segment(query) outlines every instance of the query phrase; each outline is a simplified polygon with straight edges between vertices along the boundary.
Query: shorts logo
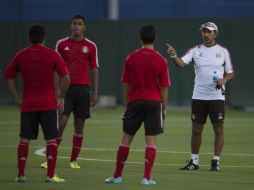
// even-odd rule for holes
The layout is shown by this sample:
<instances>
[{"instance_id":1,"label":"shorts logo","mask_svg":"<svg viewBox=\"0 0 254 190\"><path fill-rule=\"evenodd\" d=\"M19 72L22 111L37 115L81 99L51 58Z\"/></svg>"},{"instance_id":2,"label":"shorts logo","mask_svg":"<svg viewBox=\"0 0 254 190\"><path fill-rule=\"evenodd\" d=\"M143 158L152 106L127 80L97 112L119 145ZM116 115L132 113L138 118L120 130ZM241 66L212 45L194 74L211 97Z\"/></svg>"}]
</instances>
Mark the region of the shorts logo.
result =
<instances>
[{"instance_id":1,"label":"shorts logo","mask_svg":"<svg viewBox=\"0 0 254 190\"><path fill-rule=\"evenodd\" d=\"M82 48L82 52L85 53L89 52L88 51L88 47L87 46L83 46Z\"/></svg>"},{"instance_id":2,"label":"shorts logo","mask_svg":"<svg viewBox=\"0 0 254 190\"><path fill-rule=\"evenodd\" d=\"M223 115L224 114L220 113L218 115L218 120L223 120L224 118L223 119Z\"/></svg>"},{"instance_id":3,"label":"shorts logo","mask_svg":"<svg viewBox=\"0 0 254 190\"><path fill-rule=\"evenodd\" d=\"M195 118L195 114L192 114L192 119L195 120L196 116Z\"/></svg>"}]
</instances>

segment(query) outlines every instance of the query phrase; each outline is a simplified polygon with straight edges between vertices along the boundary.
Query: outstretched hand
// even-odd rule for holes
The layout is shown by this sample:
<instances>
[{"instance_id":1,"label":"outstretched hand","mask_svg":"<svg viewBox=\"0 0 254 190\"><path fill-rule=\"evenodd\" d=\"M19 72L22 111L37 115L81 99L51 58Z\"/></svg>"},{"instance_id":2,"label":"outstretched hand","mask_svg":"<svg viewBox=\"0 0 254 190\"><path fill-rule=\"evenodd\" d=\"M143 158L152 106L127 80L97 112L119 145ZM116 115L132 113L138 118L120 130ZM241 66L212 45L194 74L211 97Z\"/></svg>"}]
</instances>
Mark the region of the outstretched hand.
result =
<instances>
[{"instance_id":1,"label":"outstretched hand","mask_svg":"<svg viewBox=\"0 0 254 190\"><path fill-rule=\"evenodd\" d=\"M169 43L165 43L165 45L167 48L167 52L171 58L173 58L177 57L177 55L176 51Z\"/></svg>"},{"instance_id":2,"label":"outstretched hand","mask_svg":"<svg viewBox=\"0 0 254 190\"><path fill-rule=\"evenodd\" d=\"M165 43L165 45L169 50L173 48L169 43Z\"/></svg>"}]
</instances>

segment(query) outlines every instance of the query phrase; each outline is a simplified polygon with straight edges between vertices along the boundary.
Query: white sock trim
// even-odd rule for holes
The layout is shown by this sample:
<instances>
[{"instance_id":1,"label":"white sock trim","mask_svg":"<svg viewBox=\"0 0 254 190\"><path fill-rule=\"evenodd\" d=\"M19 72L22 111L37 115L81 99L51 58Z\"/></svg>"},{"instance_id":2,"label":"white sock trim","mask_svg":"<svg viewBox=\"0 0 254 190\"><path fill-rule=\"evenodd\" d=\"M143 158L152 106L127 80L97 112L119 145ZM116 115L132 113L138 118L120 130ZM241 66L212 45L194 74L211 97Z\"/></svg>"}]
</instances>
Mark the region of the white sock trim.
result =
<instances>
[{"instance_id":1,"label":"white sock trim","mask_svg":"<svg viewBox=\"0 0 254 190\"><path fill-rule=\"evenodd\" d=\"M218 160L219 162L220 158L219 156L218 156L213 156L213 160Z\"/></svg>"},{"instance_id":2,"label":"white sock trim","mask_svg":"<svg viewBox=\"0 0 254 190\"><path fill-rule=\"evenodd\" d=\"M199 154L191 154L191 159L193 160L193 164L198 165L199 163Z\"/></svg>"}]
</instances>

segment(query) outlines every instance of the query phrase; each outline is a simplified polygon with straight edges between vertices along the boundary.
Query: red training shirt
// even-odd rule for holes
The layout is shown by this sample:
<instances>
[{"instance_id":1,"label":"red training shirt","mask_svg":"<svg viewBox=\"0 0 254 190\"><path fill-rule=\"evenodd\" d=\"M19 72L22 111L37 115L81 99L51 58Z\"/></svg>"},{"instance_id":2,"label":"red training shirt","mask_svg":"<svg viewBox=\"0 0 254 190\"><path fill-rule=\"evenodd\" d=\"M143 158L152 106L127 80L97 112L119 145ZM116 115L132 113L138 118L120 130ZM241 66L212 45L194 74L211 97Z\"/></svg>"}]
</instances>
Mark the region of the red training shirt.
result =
<instances>
[{"instance_id":1,"label":"red training shirt","mask_svg":"<svg viewBox=\"0 0 254 190\"><path fill-rule=\"evenodd\" d=\"M31 45L17 53L8 66L5 72L5 79L15 79L19 71L23 79L23 96L22 107L21 111L24 112L40 111L44 110L57 109L57 102L55 93L54 78L53 74L55 69L60 76L68 75L68 71L65 65L63 60L58 53L44 46L40 45Z\"/></svg>"},{"instance_id":2,"label":"red training shirt","mask_svg":"<svg viewBox=\"0 0 254 190\"><path fill-rule=\"evenodd\" d=\"M168 67L168 63L166 59L160 55L157 51L147 48L142 48L137 50L128 56L125 61L124 66L122 77L122 82L130 85L130 91L128 97L128 102L136 100L146 100L159 101L161 100L160 91L160 87L166 87L171 85L169 77Z\"/></svg>"},{"instance_id":3,"label":"red training shirt","mask_svg":"<svg viewBox=\"0 0 254 190\"><path fill-rule=\"evenodd\" d=\"M91 41L86 38L85 38L80 41L76 41L70 38L71 37L67 37L62 39L61 39L57 42L56 47L56 51L60 53L66 64L70 74L71 84L90 84L89 77L89 67L92 68L98 68L99 66L98 62L97 49L96 44Z\"/></svg>"}]
</instances>

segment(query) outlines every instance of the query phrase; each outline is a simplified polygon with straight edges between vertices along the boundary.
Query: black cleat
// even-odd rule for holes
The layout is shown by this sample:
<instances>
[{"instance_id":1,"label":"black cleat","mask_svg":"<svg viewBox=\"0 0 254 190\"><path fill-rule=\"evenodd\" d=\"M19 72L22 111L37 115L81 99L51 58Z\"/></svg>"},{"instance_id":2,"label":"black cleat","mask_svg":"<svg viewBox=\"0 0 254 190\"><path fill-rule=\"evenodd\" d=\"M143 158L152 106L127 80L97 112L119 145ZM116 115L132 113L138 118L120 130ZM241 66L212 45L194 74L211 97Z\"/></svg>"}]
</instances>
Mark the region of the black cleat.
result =
<instances>
[{"instance_id":1,"label":"black cleat","mask_svg":"<svg viewBox=\"0 0 254 190\"><path fill-rule=\"evenodd\" d=\"M182 168L179 169L182 170L198 170L199 169L199 165L194 164L192 159L190 159L188 163Z\"/></svg>"},{"instance_id":2,"label":"black cleat","mask_svg":"<svg viewBox=\"0 0 254 190\"><path fill-rule=\"evenodd\" d=\"M220 167L219 169L219 161L214 159L212 160L211 161L211 167L210 171L219 171Z\"/></svg>"}]
</instances>

